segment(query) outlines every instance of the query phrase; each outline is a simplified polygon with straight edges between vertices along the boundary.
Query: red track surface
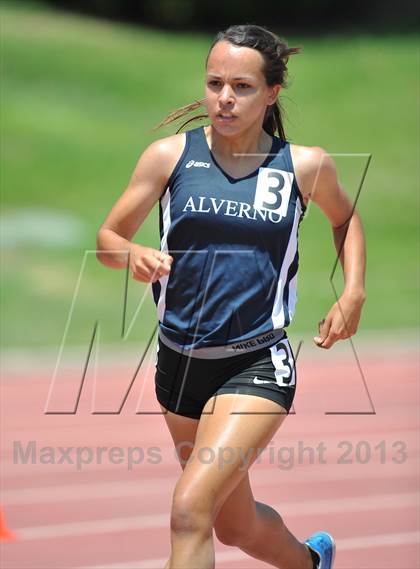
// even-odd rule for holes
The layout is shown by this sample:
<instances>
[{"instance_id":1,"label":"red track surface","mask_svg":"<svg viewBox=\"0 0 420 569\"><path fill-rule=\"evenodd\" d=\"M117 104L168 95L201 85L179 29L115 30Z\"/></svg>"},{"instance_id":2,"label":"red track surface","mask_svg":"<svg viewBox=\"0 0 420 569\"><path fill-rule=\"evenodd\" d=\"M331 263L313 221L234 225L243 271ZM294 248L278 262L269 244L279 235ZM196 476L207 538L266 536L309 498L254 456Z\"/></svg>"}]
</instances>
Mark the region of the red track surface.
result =
<instances>
[{"instance_id":1,"label":"red track surface","mask_svg":"<svg viewBox=\"0 0 420 569\"><path fill-rule=\"evenodd\" d=\"M88 373L77 413L70 415L44 414L54 365L43 371L10 371L1 382L2 439L1 500L9 527L17 534L17 541L1 544L1 569L92 567L111 568L162 569L169 552L169 515L172 490L181 471L175 459L169 434L154 397L152 368L141 369L121 413L113 415L91 415L94 373ZM419 372L417 350L398 348L392 344L357 354L377 414L324 414L328 411L370 412L371 408L359 370L348 343L341 346L321 353L315 347L302 350L298 365L298 390L295 400L295 414L289 417L250 471L255 497L277 508L292 531L302 539L317 529L325 529L335 536L337 543L336 569L419 569L418 481ZM124 366L102 365L97 374L95 409L117 409L133 376L135 359ZM59 369L48 409L73 408L83 368L82 358L79 368ZM257 569L269 566L247 556L237 549L224 546L215 540L217 569ZM89 447L84 456L102 446L121 448L114 457L115 465L105 453L101 464L95 459L79 468L62 457L59 447ZM13 457L13 446L17 440L24 450L31 440L36 444L35 462L22 463L22 458ZM128 470L127 455L129 447L140 447L145 454L142 461L137 450L138 463ZM41 463L42 447L54 447L55 464ZM157 414L136 414L137 408Z\"/></svg>"}]
</instances>

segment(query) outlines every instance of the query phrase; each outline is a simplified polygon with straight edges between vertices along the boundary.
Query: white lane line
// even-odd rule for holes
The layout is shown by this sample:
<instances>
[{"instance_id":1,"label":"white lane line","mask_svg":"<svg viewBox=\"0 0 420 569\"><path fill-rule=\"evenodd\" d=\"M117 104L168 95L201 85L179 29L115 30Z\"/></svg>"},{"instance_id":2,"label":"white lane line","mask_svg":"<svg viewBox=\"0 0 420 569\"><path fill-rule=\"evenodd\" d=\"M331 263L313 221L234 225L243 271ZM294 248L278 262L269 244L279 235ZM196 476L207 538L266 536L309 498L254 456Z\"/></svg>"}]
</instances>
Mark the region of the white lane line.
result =
<instances>
[{"instance_id":1,"label":"white lane line","mask_svg":"<svg viewBox=\"0 0 420 569\"><path fill-rule=\"evenodd\" d=\"M23 541L36 540L110 533L149 528L163 528L168 526L170 517L169 512L159 514L141 515L126 517L61 523L52 525L21 528L13 528L19 540ZM324 516L328 514L350 512L364 512L373 510L395 510L413 507L417 509L420 493L402 493L400 494L385 494L361 496L355 496L336 499L325 499L308 501L286 502L273 507L286 517L296 517L308 515L319 515Z\"/></svg>"},{"instance_id":2,"label":"white lane line","mask_svg":"<svg viewBox=\"0 0 420 569\"><path fill-rule=\"evenodd\" d=\"M415 531L411 532L390 534L385 534L370 536L366 536L366 535L358 537L345 538L337 540L337 548L348 551L360 549L379 547L416 544L420 543L420 533Z\"/></svg>"},{"instance_id":3,"label":"white lane line","mask_svg":"<svg viewBox=\"0 0 420 569\"><path fill-rule=\"evenodd\" d=\"M158 494L163 494L165 489L171 494L176 481L181 474L181 468L171 476L139 478L135 480L121 480L102 482L79 483L49 486L36 486L27 488L5 489L0 493L3 505L23 505L73 501L91 499L101 499ZM417 476L418 461L411 459L401 465L395 464L386 466L379 472L377 467L365 469L367 465L311 465L285 470L276 469L271 466L266 468L260 467L250 471L251 484L253 488L268 486L270 487L289 484L324 482L328 476L329 481L364 480L373 479L407 481Z\"/></svg>"},{"instance_id":4,"label":"white lane line","mask_svg":"<svg viewBox=\"0 0 420 569\"><path fill-rule=\"evenodd\" d=\"M162 569L165 565L168 559L169 558L160 558L158 559L151 559L147 560L118 563L107 565L103 565L87 566L80 569ZM223 562L236 561L244 559L249 559L250 557L239 549L231 549L233 550L220 551L216 551L216 562Z\"/></svg>"},{"instance_id":5,"label":"white lane line","mask_svg":"<svg viewBox=\"0 0 420 569\"><path fill-rule=\"evenodd\" d=\"M143 515L127 517L73 522L44 526L38 526L23 528L13 529L19 541L26 541L78 536L119 532L152 528L162 528L169 525L170 513L159 514Z\"/></svg>"},{"instance_id":6,"label":"white lane line","mask_svg":"<svg viewBox=\"0 0 420 569\"><path fill-rule=\"evenodd\" d=\"M164 494L164 489L168 489L169 493L176 482L176 476L159 479L135 480L125 481L77 484L71 484L60 486L17 489L2 491L2 503L5 505L23 505L49 503L61 503L70 501L102 499L120 497L134 497L142 495L160 494Z\"/></svg>"},{"instance_id":7,"label":"white lane line","mask_svg":"<svg viewBox=\"0 0 420 569\"><path fill-rule=\"evenodd\" d=\"M171 496L177 480L177 476L169 476L164 478L140 480L133 480L109 482L94 482L83 484L66 484L62 486L54 486L26 488L18 488L11 490L4 490L1 494L2 503L6 506L12 506L72 502L91 500L101 500L110 498L137 497L144 495L148 496L167 493ZM279 477L273 476L273 470L267 472L262 471L251 476L251 484L253 488L280 486L282 484L300 484L309 480L313 483L326 481L325 473L300 472L292 477L283 476ZM410 479L417 478L415 471L385 477L383 472L379 477L377 472L368 472L359 476L350 470L344 470L340 476L332 476L328 470L328 480L335 482L349 480L356 481L360 479L366 480L371 479L385 480L395 478L401 486L402 481L410 482Z\"/></svg>"},{"instance_id":8,"label":"white lane line","mask_svg":"<svg viewBox=\"0 0 420 569\"><path fill-rule=\"evenodd\" d=\"M388 547L417 544L420 543L419 532L405 532L407 533L384 534L368 536L364 535L355 537L336 539L337 550L341 552L348 551L379 547ZM167 561L167 558L145 560L82 567L84 569L161 569ZM250 557L241 551L235 549L226 551L216 552L216 561L221 562L238 561L244 559L249 559Z\"/></svg>"}]
</instances>

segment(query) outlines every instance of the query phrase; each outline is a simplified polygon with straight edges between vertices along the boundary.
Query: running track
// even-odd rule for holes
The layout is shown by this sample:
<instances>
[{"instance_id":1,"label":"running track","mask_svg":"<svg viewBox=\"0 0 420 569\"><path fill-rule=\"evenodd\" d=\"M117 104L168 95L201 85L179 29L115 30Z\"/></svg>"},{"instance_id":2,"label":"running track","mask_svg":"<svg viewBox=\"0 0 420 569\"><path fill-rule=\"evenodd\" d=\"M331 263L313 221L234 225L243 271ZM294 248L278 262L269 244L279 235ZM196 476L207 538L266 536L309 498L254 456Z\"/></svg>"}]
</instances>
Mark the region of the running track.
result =
<instances>
[{"instance_id":1,"label":"running track","mask_svg":"<svg viewBox=\"0 0 420 569\"><path fill-rule=\"evenodd\" d=\"M115 356L98 367L96 382L92 368L87 374L77 413L61 415L43 414L55 364L55 356L41 364L27 360L6 360L1 381L2 443L1 498L9 527L17 534L17 541L1 544L1 569L47 568L162 569L169 553L169 514L172 489L180 473L163 417L159 414L153 391L152 356L143 365L120 414L91 414L92 394L96 396L96 409L116 409L130 383L138 356L128 357ZM302 539L318 528L330 531L337 539L336 569L419 569L419 470L418 466L419 390L418 348L415 343L401 343L398 334L372 344L353 338L359 362L377 414L354 414L372 410L349 340L339 343L332 350L320 351L306 337L298 355L298 391L295 401L295 412L286 421L250 472L255 497L276 507L292 531ZM72 406L83 369L83 356L80 361L60 366L50 404L50 410ZM257 569L269 566L215 540L217 569ZM94 450L100 447L119 447L112 462L108 455L76 468L74 450L64 459L59 447L87 447ZM31 440L36 443L35 463L13 460L13 445L17 440L24 449ZM55 464L42 464L40 458L42 447L53 447ZM132 454L138 463L127 469L128 447L140 447L146 455ZM291 343L296 353L298 341L291 336ZM135 414L139 408L149 414ZM117 357L124 365L114 363Z\"/></svg>"}]
</instances>

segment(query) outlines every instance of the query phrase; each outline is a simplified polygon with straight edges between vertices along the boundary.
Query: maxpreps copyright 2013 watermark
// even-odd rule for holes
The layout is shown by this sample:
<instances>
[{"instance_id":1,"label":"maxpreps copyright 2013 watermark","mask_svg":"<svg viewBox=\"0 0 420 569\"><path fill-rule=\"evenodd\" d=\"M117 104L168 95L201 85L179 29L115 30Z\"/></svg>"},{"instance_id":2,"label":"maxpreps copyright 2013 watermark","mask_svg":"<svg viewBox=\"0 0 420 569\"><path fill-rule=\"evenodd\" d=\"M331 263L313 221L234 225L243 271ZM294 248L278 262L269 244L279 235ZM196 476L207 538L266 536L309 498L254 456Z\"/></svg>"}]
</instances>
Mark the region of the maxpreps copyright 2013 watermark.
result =
<instances>
[{"instance_id":1,"label":"maxpreps copyright 2013 watermark","mask_svg":"<svg viewBox=\"0 0 420 569\"><path fill-rule=\"evenodd\" d=\"M190 441L183 441L172 449L174 457L184 463L197 459L204 464L215 464L221 469L236 462L241 470L246 470L252 462L272 465L282 470L291 470L295 465L314 464L339 464L343 465L376 463L383 464L401 464L407 461L408 455L407 443L401 440L387 441L383 439L376 442L364 440L357 441L343 440L328 446L322 441L315 445L309 445L302 441L296 441L294 445L277 446L271 443L264 448L244 448L227 446L217 448L203 447L196 450ZM78 472L91 465L124 465L129 471L144 464L155 465L161 464L168 458L164 454L168 451L158 446L139 447L71 446L65 447L39 446L35 439L24 443L20 441L13 441L13 464L52 465L73 465Z\"/></svg>"}]
</instances>

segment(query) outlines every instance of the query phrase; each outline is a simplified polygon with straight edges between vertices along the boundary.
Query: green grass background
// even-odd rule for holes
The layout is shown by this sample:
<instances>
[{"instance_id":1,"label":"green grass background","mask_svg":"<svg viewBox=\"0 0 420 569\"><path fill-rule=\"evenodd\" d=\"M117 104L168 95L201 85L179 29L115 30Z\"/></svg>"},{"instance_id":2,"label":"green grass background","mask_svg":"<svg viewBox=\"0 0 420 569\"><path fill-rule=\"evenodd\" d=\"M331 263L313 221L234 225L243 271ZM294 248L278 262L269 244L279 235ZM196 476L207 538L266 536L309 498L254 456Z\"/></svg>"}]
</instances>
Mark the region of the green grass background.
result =
<instances>
[{"instance_id":1,"label":"green grass background","mask_svg":"<svg viewBox=\"0 0 420 569\"><path fill-rule=\"evenodd\" d=\"M35 4L3 4L1 8L2 44L1 155L2 220L23 209L35 212L41 208L73 215L84 223L85 231L76 246L43 245L31 238L2 247L2 346L56 346L62 341L86 249L94 251L96 232L111 207L126 186L140 154L154 139L175 133L175 127L154 132L150 129L172 110L203 96L205 57L212 38L201 34L176 34L106 22L51 11ZM366 289L367 295L359 330L390 330L418 326L418 223L419 219L417 75L418 69L418 40L414 35L289 37L285 30L275 30L292 45L303 45L303 52L289 60L289 87L282 98L287 114L285 126L288 138L297 144L321 146L333 154L372 153L371 163L357 206L364 222L368 253ZM297 311L291 329L316 333L318 320L324 316L336 299L329 279L335 256L331 228L320 210L313 203L300 229L300 270ZM89 254L74 307L67 342L81 344L91 337L94 320L101 320L101 340L117 341L122 327L124 272L103 267ZM129 281L126 326L139 312L127 341L145 341L157 321L150 291L145 285ZM335 156L340 181L350 196L355 199L367 157ZM157 205L135 237L135 241L159 248ZM336 288L342 290L341 267L333 278Z\"/></svg>"}]
</instances>

